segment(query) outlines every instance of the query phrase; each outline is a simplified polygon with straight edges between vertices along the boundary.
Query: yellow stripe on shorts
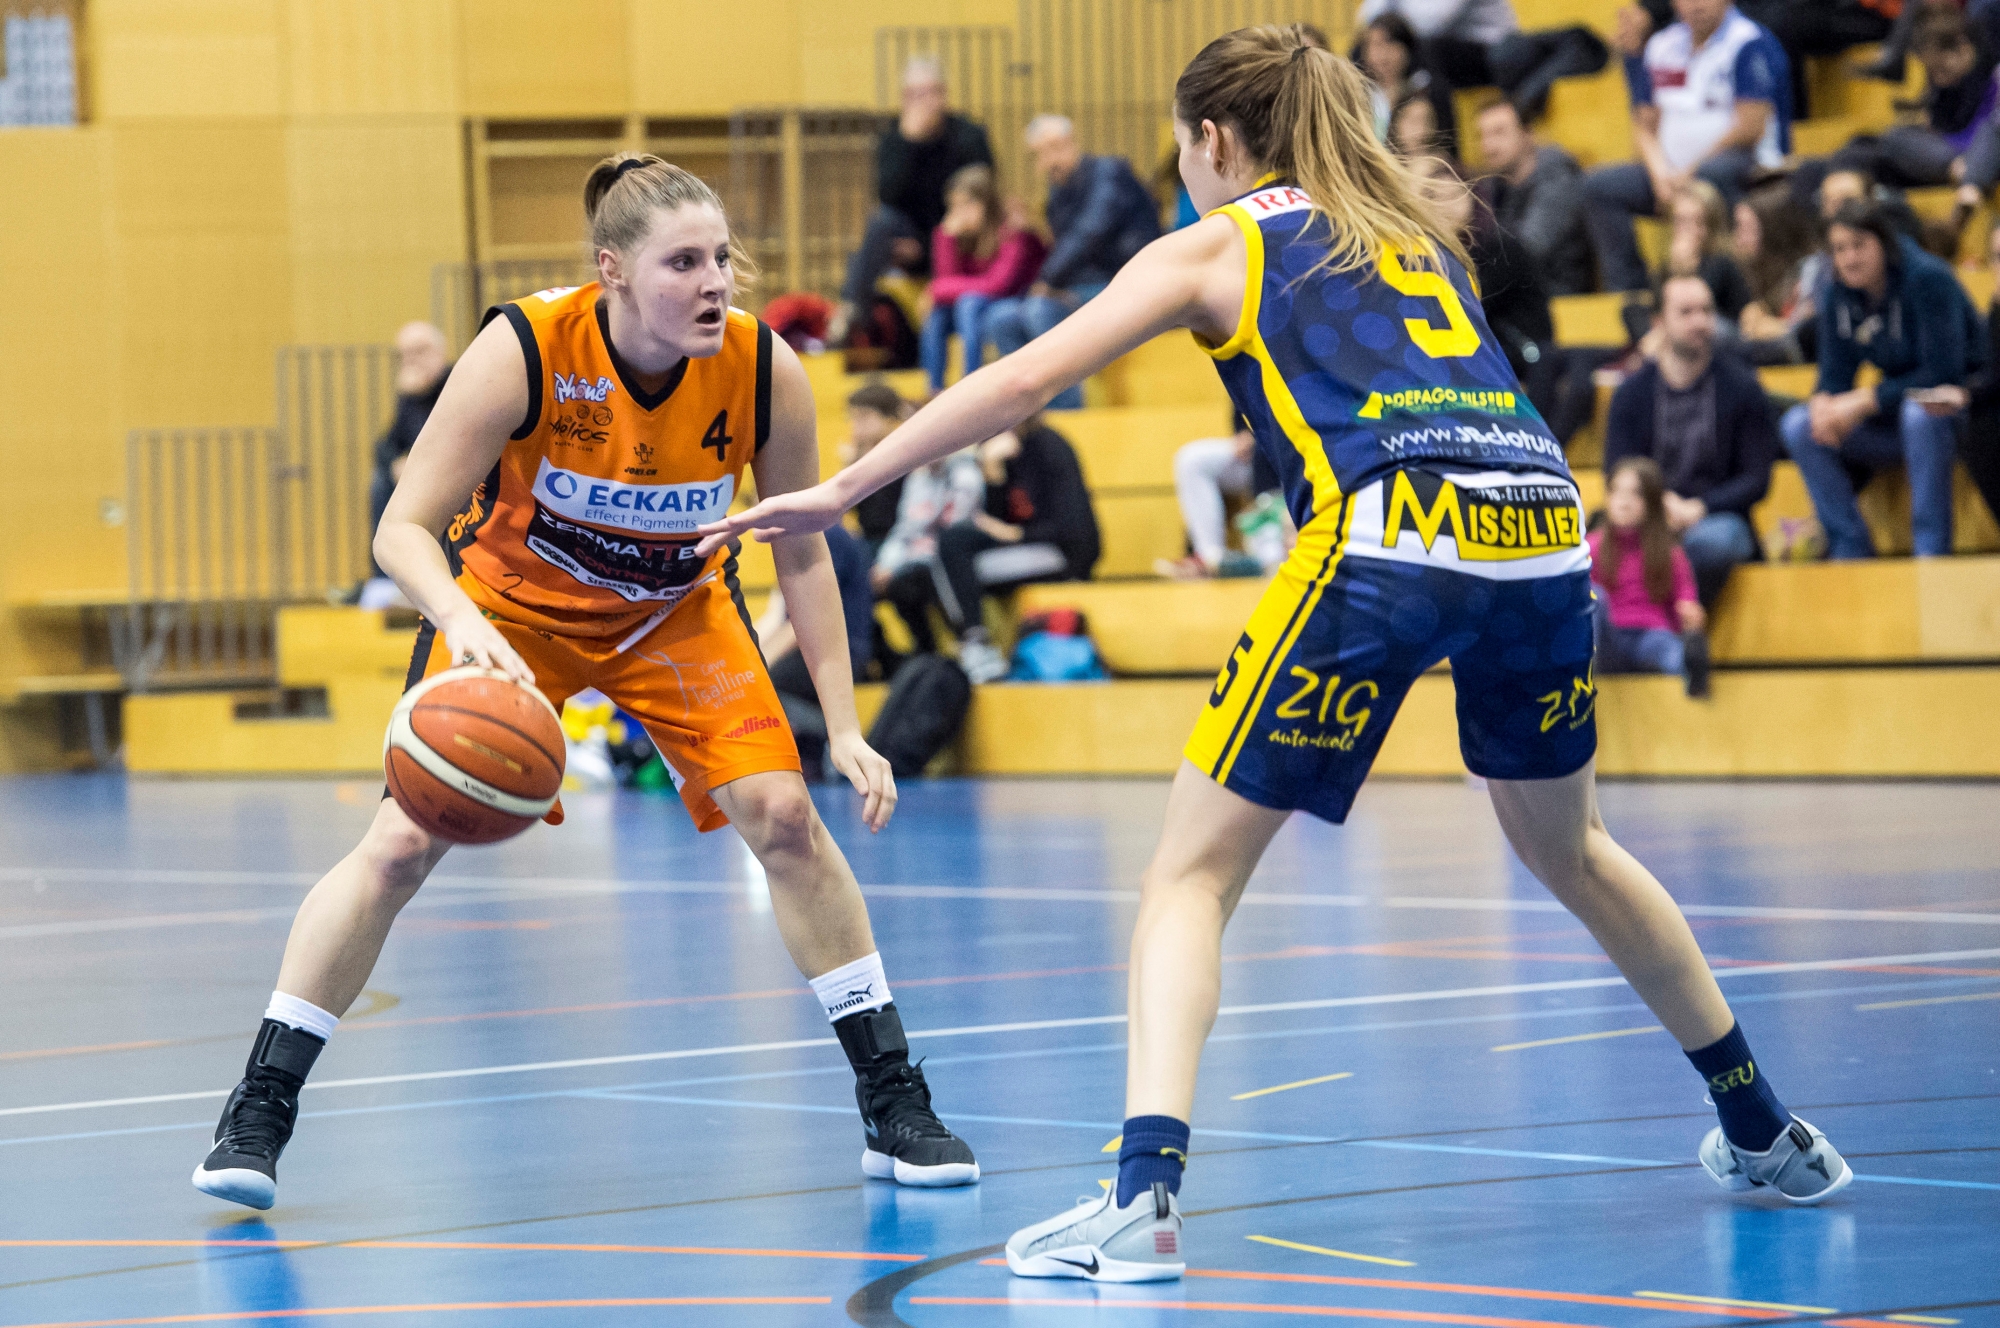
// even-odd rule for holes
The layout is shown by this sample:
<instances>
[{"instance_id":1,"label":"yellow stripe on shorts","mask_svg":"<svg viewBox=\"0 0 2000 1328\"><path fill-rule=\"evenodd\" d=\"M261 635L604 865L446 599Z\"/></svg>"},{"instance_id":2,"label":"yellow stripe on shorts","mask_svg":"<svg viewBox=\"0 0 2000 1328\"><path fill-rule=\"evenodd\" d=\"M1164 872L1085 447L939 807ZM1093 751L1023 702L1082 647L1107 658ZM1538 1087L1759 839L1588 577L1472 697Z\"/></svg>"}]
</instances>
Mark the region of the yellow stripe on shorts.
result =
<instances>
[{"instance_id":1,"label":"yellow stripe on shorts","mask_svg":"<svg viewBox=\"0 0 2000 1328\"><path fill-rule=\"evenodd\" d=\"M1344 500L1323 519L1309 522L1293 551L1262 597L1218 678L1208 706L1202 712L1183 754L1218 783L1225 784L1274 680L1277 664L1290 652L1339 566L1352 518L1352 500Z\"/></svg>"}]
</instances>

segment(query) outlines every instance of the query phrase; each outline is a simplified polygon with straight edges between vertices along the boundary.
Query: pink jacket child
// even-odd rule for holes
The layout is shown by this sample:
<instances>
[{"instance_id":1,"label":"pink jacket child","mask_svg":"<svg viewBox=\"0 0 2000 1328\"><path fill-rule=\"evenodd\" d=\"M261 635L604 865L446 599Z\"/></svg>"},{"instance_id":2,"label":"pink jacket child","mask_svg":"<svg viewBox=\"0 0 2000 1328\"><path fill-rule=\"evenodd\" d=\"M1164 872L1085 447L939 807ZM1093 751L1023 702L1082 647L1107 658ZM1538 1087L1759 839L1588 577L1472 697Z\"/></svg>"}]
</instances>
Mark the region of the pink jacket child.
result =
<instances>
[{"instance_id":1,"label":"pink jacket child","mask_svg":"<svg viewBox=\"0 0 2000 1328\"><path fill-rule=\"evenodd\" d=\"M1588 534L1593 557L1592 577L1606 603L1611 626L1625 630L1682 632L1678 605L1699 603L1691 565L1679 545L1671 547L1672 593L1668 603L1653 599L1647 591L1640 531L1615 531L1605 527ZM1605 582L1604 540L1616 539L1620 547L1616 585Z\"/></svg>"},{"instance_id":2,"label":"pink jacket child","mask_svg":"<svg viewBox=\"0 0 2000 1328\"><path fill-rule=\"evenodd\" d=\"M993 258L982 264L940 226L932 235L933 275L930 292L934 307L951 305L962 295L971 294L993 299L1017 296L1027 291L1037 276L1047 248L1033 231L1002 226Z\"/></svg>"}]
</instances>

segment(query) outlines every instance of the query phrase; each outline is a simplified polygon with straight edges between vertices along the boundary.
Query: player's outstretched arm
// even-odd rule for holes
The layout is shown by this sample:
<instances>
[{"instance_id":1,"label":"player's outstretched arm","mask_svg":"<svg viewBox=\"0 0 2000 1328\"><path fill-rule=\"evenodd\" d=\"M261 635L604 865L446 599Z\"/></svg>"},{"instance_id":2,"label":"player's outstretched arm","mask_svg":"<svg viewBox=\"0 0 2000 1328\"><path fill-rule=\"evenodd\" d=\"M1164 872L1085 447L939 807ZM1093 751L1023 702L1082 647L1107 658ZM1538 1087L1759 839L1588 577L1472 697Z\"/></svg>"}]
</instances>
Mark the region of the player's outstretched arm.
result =
<instances>
[{"instance_id":1,"label":"player's outstretched arm","mask_svg":"<svg viewBox=\"0 0 2000 1328\"><path fill-rule=\"evenodd\" d=\"M1175 328L1188 327L1215 341L1228 340L1241 305L1244 275L1242 240L1233 222L1217 216L1155 241L1127 264L1103 293L1024 348L970 375L938 396L861 460L825 482L794 494L766 498L753 507L703 528L703 551L746 533L765 540L825 530L852 505L897 477L1018 425L1056 395L1152 337Z\"/></svg>"},{"instance_id":2,"label":"player's outstretched arm","mask_svg":"<svg viewBox=\"0 0 2000 1328\"><path fill-rule=\"evenodd\" d=\"M821 528L773 540L772 549L779 584L796 637L826 718L829 758L864 798L863 818L872 831L880 831L892 816L898 797L890 764L863 739L854 694L849 648L841 595ZM778 340L773 347L770 433L753 463L759 498L766 501L812 488L819 478L815 407L809 379L791 348Z\"/></svg>"},{"instance_id":3,"label":"player's outstretched arm","mask_svg":"<svg viewBox=\"0 0 2000 1328\"><path fill-rule=\"evenodd\" d=\"M445 635L453 664L469 662L501 670L519 682L533 686L533 672L455 583L439 539L447 526L464 507L475 487L492 471L514 430L520 426L528 405L525 359L510 322L496 317L454 366L438 401L418 437L379 526L373 546L377 562L422 614Z\"/></svg>"}]
</instances>

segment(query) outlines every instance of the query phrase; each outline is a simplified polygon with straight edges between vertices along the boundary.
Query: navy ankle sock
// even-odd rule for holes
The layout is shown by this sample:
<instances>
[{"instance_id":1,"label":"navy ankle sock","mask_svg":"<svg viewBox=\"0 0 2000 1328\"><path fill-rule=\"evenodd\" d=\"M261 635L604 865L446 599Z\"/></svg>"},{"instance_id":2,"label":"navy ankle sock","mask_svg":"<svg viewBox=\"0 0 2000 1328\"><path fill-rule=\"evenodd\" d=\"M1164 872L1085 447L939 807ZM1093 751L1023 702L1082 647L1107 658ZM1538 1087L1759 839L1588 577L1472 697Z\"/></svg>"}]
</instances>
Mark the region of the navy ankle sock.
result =
<instances>
[{"instance_id":1,"label":"navy ankle sock","mask_svg":"<svg viewBox=\"0 0 2000 1328\"><path fill-rule=\"evenodd\" d=\"M1726 1138L1736 1147L1752 1152L1766 1152L1793 1119L1756 1065L1739 1024L1734 1026L1724 1038L1707 1047L1684 1053L1705 1078Z\"/></svg>"},{"instance_id":2,"label":"navy ankle sock","mask_svg":"<svg viewBox=\"0 0 2000 1328\"><path fill-rule=\"evenodd\" d=\"M1151 1115L1128 1118L1125 1122L1119 1158L1116 1205L1122 1209L1138 1194L1149 1190L1153 1184L1164 1181L1170 1194L1177 1194L1180 1188L1190 1137L1190 1125L1171 1116Z\"/></svg>"}]
</instances>

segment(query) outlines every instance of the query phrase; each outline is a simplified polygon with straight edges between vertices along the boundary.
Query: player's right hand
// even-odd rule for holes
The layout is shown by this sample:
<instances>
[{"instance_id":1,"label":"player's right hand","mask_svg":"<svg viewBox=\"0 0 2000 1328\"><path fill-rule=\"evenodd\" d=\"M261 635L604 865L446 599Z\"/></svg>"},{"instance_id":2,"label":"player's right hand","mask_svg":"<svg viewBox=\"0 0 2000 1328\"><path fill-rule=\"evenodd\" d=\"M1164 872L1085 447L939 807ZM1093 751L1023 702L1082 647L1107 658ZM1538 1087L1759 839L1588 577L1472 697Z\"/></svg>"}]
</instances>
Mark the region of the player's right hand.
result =
<instances>
[{"instance_id":1,"label":"player's right hand","mask_svg":"<svg viewBox=\"0 0 2000 1328\"><path fill-rule=\"evenodd\" d=\"M498 670L520 684L531 687L535 685L534 673L493 624L474 610L442 627L450 654L449 667L475 665Z\"/></svg>"}]
</instances>

